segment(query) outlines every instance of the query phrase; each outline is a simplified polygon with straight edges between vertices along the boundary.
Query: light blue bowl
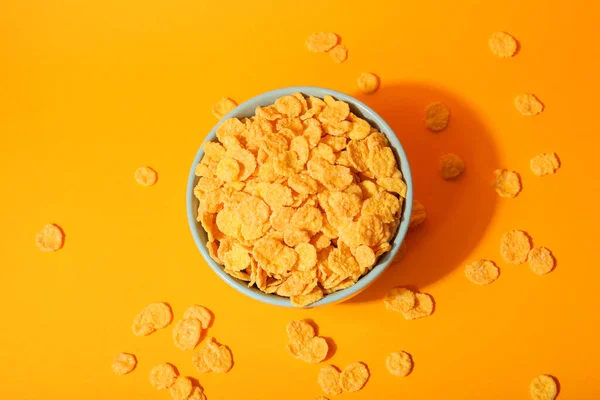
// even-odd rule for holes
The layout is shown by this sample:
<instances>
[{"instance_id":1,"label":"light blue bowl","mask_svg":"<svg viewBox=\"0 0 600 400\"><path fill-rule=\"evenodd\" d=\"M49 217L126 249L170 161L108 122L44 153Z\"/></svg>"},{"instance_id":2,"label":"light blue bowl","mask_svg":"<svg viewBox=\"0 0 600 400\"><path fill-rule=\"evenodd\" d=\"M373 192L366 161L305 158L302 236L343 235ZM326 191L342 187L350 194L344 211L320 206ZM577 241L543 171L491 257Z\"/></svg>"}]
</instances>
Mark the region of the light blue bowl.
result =
<instances>
[{"instance_id":1,"label":"light blue bowl","mask_svg":"<svg viewBox=\"0 0 600 400\"><path fill-rule=\"evenodd\" d=\"M274 90L259 95L245 102L226 115L210 132L206 137L206 141L216 141L216 129L225 119L233 117L250 117L255 114L256 107L271 105L279 97L297 92L322 98L326 95L330 95L337 99L348 103L353 113L367 120L387 137L394 151L407 186L407 193L403 208L401 221L390 251L381 256L373 269L360 279L353 286L326 296L319 301L308 306L313 307L345 301L364 290L379 277L392 261L406 235L412 208L413 194L413 188L411 174L408 161L403 148L395 134L388 124L375 112L362 102L346 94L325 88L306 86L297 86ZM199 177L195 176L195 168L205 154L202 145L198 151L192 165L189 175L187 190L187 212L189 225L196 244L202 255L214 272L233 288L251 298L273 305L288 307L293 307L289 299L273 294L266 294L255 288L248 288L246 283L227 274L222 267L210 257L206 244L208 240L207 235L200 223L196 221L198 202L193 193Z\"/></svg>"}]
</instances>

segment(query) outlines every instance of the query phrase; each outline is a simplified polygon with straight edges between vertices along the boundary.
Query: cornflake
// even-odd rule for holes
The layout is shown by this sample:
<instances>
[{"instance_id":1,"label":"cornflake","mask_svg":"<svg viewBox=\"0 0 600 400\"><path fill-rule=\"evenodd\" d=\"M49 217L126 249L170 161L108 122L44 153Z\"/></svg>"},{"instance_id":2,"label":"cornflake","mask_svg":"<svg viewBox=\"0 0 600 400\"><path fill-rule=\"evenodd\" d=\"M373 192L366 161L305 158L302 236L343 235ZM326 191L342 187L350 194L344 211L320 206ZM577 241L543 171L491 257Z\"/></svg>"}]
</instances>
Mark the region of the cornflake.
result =
<instances>
[{"instance_id":1,"label":"cornflake","mask_svg":"<svg viewBox=\"0 0 600 400\"><path fill-rule=\"evenodd\" d=\"M334 46L329 52L332 58L336 63L340 63L344 62L347 58L348 54L348 49L345 45L341 44Z\"/></svg>"},{"instance_id":2,"label":"cornflake","mask_svg":"<svg viewBox=\"0 0 600 400\"><path fill-rule=\"evenodd\" d=\"M340 371L335 367L331 365L324 365L320 370L318 376L318 381L319 385L324 392L329 395L338 395L342 393L342 389L340 380L341 376Z\"/></svg>"},{"instance_id":3,"label":"cornflake","mask_svg":"<svg viewBox=\"0 0 600 400\"><path fill-rule=\"evenodd\" d=\"M508 58L512 57L515 53L517 49L517 43L515 39L510 35L504 32L495 32L490 36L488 43L490 48L494 55L503 58Z\"/></svg>"},{"instance_id":4,"label":"cornflake","mask_svg":"<svg viewBox=\"0 0 600 400\"><path fill-rule=\"evenodd\" d=\"M427 128L434 132L438 132L446 128L450 115L449 109L441 102L433 102L426 106L425 111L425 117L424 121Z\"/></svg>"},{"instance_id":5,"label":"cornflake","mask_svg":"<svg viewBox=\"0 0 600 400\"><path fill-rule=\"evenodd\" d=\"M163 390L171 387L175 382L177 375L175 368L170 364L165 363L154 366L151 370L150 373L150 382L152 386L159 390Z\"/></svg>"},{"instance_id":6,"label":"cornflake","mask_svg":"<svg viewBox=\"0 0 600 400\"><path fill-rule=\"evenodd\" d=\"M306 45L309 50L313 52L326 52L332 49L338 42L338 37L335 33L327 32L320 32L318 33L314 33L309 36L306 41Z\"/></svg>"},{"instance_id":7,"label":"cornflake","mask_svg":"<svg viewBox=\"0 0 600 400\"><path fill-rule=\"evenodd\" d=\"M465 274L468 279L475 284L482 285L491 283L497 279L499 275L499 269L495 266L493 262L486 260L480 260L469 264L465 268Z\"/></svg>"},{"instance_id":8,"label":"cornflake","mask_svg":"<svg viewBox=\"0 0 600 400\"><path fill-rule=\"evenodd\" d=\"M420 318L431 315L433 311L433 301L432 297L428 294L423 294L417 293L416 296L415 306L410 310L406 312L402 312L405 319L410 320Z\"/></svg>"},{"instance_id":9,"label":"cornflake","mask_svg":"<svg viewBox=\"0 0 600 400\"><path fill-rule=\"evenodd\" d=\"M363 388L369 378L370 375L366 365L360 362L355 362L345 367L340 376L340 385L343 391L348 392L355 392Z\"/></svg>"},{"instance_id":10,"label":"cornflake","mask_svg":"<svg viewBox=\"0 0 600 400\"><path fill-rule=\"evenodd\" d=\"M391 288L386 295L384 302L387 309L402 313L405 319L410 320L427 316L432 314L434 305L432 297L428 294L414 293L407 288Z\"/></svg>"},{"instance_id":11,"label":"cornflake","mask_svg":"<svg viewBox=\"0 0 600 400\"><path fill-rule=\"evenodd\" d=\"M543 104L532 94L523 94L516 96L514 100L515 106L520 113L525 116L533 116L538 114L542 112L544 108Z\"/></svg>"},{"instance_id":12,"label":"cornflake","mask_svg":"<svg viewBox=\"0 0 600 400\"><path fill-rule=\"evenodd\" d=\"M504 169L498 169L494 171L494 179L492 184L496 192L502 197L508 197L506 198L515 197L521 190L521 184L519 175L515 172Z\"/></svg>"},{"instance_id":13,"label":"cornflake","mask_svg":"<svg viewBox=\"0 0 600 400\"><path fill-rule=\"evenodd\" d=\"M172 386L169 389L171 396L174 400L187 400L192 393L193 387L191 380L189 378L178 376Z\"/></svg>"},{"instance_id":14,"label":"cornflake","mask_svg":"<svg viewBox=\"0 0 600 400\"><path fill-rule=\"evenodd\" d=\"M36 234L36 245L40 250L49 252L52 251L56 251L62 248L64 240L64 235L61 229L57 225L51 224L46 224L39 233Z\"/></svg>"},{"instance_id":15,"label":"cornflake","mask_svg":"<svg viewBox=\"0 0 600 400\"><path fill-rule=\"evenodd\" d=\"M415 293L408 289L399 287L397 287L389 290L384 298L384 302L387 309L398 312L407 312L414 308L416 303L416 298Z\"/></svg>"},{"instance_id":16,"label":"cornflake","mask_svg":"<svg viewBox=\"0 0 600 400\"><path fill-rule=\"evenodd\" d=\"M379 257L389 250L401 218L407 187L387 138L366 120L351 112L349 104L330 96L307 98L299 92L278 98L273 104L258 107L251 118L231 118L221 121L216 130L217 141L203 143L204 156L196 167L197 183L193 191L198 201L197 219L207 234L208 240L206 244L210 257L231 276L266 293L288 297L294 306L305 307L336 291L350 287L375 266ZM291 346L298 357L314 361L325 357L323 341L314 339L305 347ZM185 313L186 327L196 326L198 321L205 330L212 319L210 313L202 307ZM309 44L324 49L328 40L333 41L329 50L337 44L337 36L326 33L312 35ZM177 341L182 348L193 348L196 330L189 328ZM136 328L137 334L149 334L154 325L140 322ZM210 370L203 356L194 356L198 370ZM209 354L207 346L195 354Z\"/></svg>"},{"instance_id":17,"label":"cornflake","mask_svg":"<svg viewBox=\"0 0 600 400\"><path fill-rule=\"evenodd\" d=\"M172 312L169 306L165 303L153 303L144 308L134 319L132 326L133 333L137 336L142 336L150 334L156 330L161 329L169 325L172 320Z\"/></svg>"},{"instance_id":18,"label":"cornflake","mask_svg":"<svg viewBox=\"0 0 600 400\"><path fill-rule=\"evenodd\" d=\"M176 324L173 330L173 340L175 345L182 350L193 350L199 342L202 331L202 323L196 318L184 318Z\"/></svg>"},{"instance_id":19,"label":"cornflake","mask_svg":"<svg viewBox=\"0 0 600 400\"><path fill-rule=\"evenodd\" d=\"M315 336L314 327L305 321L300 320L296 320L290 322L286 328L289 340L287 348L291 355L304 361L310 363L318 363L325 359L328 353L329 349L327 341L321 337Z\"/></svg>"},{"instance_id":20,"label":"cornflake","mask_svg":"<svg viewBox=\"0 0 600 400\"><path fill-rule=\"evenodd\" d=\"M154 185L157 181L157 172L151 168L145 166L137 169L134 174L134 178L138 184L148 187Z\"/></svg>"},{"instance_id":21,"label":"cornflake","mask_svg":"<svg viewBox=\"0 0 600 400\"><path fill-rule=\"evenodd\" d=\"M201 387L197 386L193 388L193 390L191 395L188 398L188 400L205 400L207 399L205 393L204 395L203 390Z\"/></svg>"},{"instance_id":22,"label":"cornflake","mask_svg":"<svg viewBox=\"0 0 600 400\"><path fill-rule=\"evenodd\" d=\"M408 375L411 371L413 367L413 362L410 355L403 351L398 352L393 352L388 355L386 359L386 366L388 370L392 375L399 376L403 377Z\"/></svg>"},{"instance_id":23,"label":"cornflake","mask_svg":"<svg viewBox=\"0 0 600 400\"><path fill-rule=\"evenodd\" d=\"M195 318L200 321L203 329L208 329L212 321L212 313L206 308L202 306L196 305L192 305L185 311L183 315L183 319Z\"/></svg>"},{"instance_id":24,"label":"cornflake","mask_svg":"<svg viewBox=\"0 0 600 400\"><path fill-rule=\"evenodd\" d=\"M441 157L440 160L439 165L441 177L446 180L453 179L457 177L464 171L465 167L464 161L458 156L454 154L448 154Z\"/></svg>"},{"instance_id":25,"label":"cornflake","mask_svg":"<svg viewBox=\"0 0 600 400\"><path fill-rule=\"evenodd\" d=\"M237 107L237 103L229 98L222 98L212 106L212 112L214 116L218 119L222 118L231 111Z\"/></svg>"},{"instance_id":26,"label":"cornflake","mask_svg":"<svg viewBox=\"0 0 600 400\"><path fill-rule=\"evenodd\" d=\"M208 369L213 372L222 373L228 372L233 367L233 361L231 353L228 347L217 343L212 337L202 353L202 358L203 362ZM197 364L197 369L200 369Z\"/></svg>"},{"instance_id":27,"label":"cornflake","mask_svg":"<svg viewBox=\"0 0 600 400\"><path fill-rule=\"evenodd\" d=\"M197 352L193 354L192 359L192 363L198 373L202 373L202 374L206 373L211 372L211 370L207 365L204 360L204 356L207 351L208 351L208 347L204 347Z\"/></svg>"},{"instance_id":28,"label":"cornflake","mask_svg":"<svg viewBox=\"0 0 600 400\"><path fill-rule=\"evenodd\" d=\"M531 395L534 400L554 400L558 394L558 390L556 381L550 376L546 375L540 375L532 380L530 387L530 391Z\"/></svg>"},{"instance_id":29,"label":"cornflake","mask_svg":"<svg viewBox=\"0 0 600 400\"><path fill-rule=\"evenodd\" d=\"M378 89L379 85L379 78L374 74L369 72L365 72L360 74L357 80L357 83L360 90L365 93L373 93Z\"/></svg>"},{"instance_id":30,"label":"cornflake","mask_svg":"<svg viewBox=\"0 0 600 400\"><path fill-rule=\"evenodd\" d=\"M112 364L112 368L113 372L117 375L124 375L134 370L136 366L137 362L136 358L133 354L125 353L120 353L115 356Z\"/></svg>"},{"instance_id":31,"label":"cornflake","mask_svg":"<svg viewBox=\"0 0 600 400\"><path fill-rule=\"evenodd\" d=\"M538 275L542 275L548 273L552 271L555 265L555 260L550 250L544 247L536 247L531 250L528 255L528 259L529 265L532 271Z\"/></svg>"},{"instance_id":32,"label":"cornflake","mask_svg":"<svg viewBox=\"0 0 600 400\"><path fill-rule=\"evenodd\" d=\"M501 237L500 253L505 261L512 264L521 264L526 261L531 249L531 243L530 238L522 231L514 230L506 233Z\"/></svg>"},{"instance_id":33,"label":"cornflake","mask_svg":"<svg viewBox=\"0 0 600 400\"><path fill-rule=\"evenodd\" d=\"M559 161L555 153L545 153L538 155L531 159L530 164L531 171L538 176L543 176L549 174L554 174L559 167Z\"/></svg>"}]
</instances>

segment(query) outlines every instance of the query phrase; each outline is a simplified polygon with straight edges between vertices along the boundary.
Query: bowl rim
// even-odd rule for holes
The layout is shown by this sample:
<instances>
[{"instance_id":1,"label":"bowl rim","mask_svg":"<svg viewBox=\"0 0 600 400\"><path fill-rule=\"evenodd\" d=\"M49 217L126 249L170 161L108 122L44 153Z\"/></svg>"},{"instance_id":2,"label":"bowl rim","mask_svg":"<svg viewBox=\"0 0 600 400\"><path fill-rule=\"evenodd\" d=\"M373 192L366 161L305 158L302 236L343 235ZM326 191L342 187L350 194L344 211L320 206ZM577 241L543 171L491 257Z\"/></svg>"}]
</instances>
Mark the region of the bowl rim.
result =
<instances>
[{"instance_id":1,"label":"bowl rim","mask_svg":"<svg viewBox=\"0 0 600 400\"><path fill-rule=\"evenodd\" d=\"M188 179L186 194L186 204L188 223L196 246L211 269L230 286L248 297L268 304L286 307L299 308L292 305L290 299L273 294L264 293L256 288L249 288L246 283L235 278L226 273L223 268L210 257L208 249L200 236L199 230L203 229L195 215L197 211L194 206L194 189L196 182L195 168L205 153L203 144L208 141L216 141L216 129L226 120L234 117L241 118L247 115L244 111L250 107L253 114L256 107L272 104L274 100L279 97L299 92L305 95L322 97L326 95L330 95L349 104L351 108L358 109L363 118L376 125L391 143L396 156L401 165L400 169L407 187L407 191L403 206L404 210L401 215L401 220L392 244L392 248L380 258L373 268L352 286L324 296L321 300L302 308L311 308L340 302L348 299L364 290L378 278L391 263L406 235L412 210L413 194L413 185L409 162L404 149L394 131L381 116L363 102L347 94L331 89L314 86L292 86L264 92L242 103L218 121L201 143L192 164Z\"/></svg>"}]
</instances>

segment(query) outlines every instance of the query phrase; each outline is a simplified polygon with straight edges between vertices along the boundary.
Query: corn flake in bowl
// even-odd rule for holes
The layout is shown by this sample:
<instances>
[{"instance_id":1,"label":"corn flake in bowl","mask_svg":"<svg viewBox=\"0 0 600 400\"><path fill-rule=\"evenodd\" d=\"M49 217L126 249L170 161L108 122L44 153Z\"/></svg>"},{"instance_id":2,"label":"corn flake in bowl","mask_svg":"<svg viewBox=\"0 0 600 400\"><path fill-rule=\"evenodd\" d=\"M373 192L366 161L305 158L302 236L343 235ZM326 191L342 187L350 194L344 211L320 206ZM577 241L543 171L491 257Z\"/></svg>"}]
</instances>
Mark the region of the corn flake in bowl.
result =
<instances>
[{"instance_id":1,"label":"corn flake in bowl","mask_svg":"<svg viewBox=\"0 0 600 400\"><path fill-rule=\"evenodd\" d=\"M321 305L347 299L368 286L388 266L406 234L412 201L411 175L404 151L392 130L375 112L354 98L331 90L311 87L297 87L277 90L260 95L230 112L211 132L197 154L189 179L187 198L188 218L196 243L210 267L230 285L248 296L271 304L301 307Z\"/></svg>"}]
</instances>

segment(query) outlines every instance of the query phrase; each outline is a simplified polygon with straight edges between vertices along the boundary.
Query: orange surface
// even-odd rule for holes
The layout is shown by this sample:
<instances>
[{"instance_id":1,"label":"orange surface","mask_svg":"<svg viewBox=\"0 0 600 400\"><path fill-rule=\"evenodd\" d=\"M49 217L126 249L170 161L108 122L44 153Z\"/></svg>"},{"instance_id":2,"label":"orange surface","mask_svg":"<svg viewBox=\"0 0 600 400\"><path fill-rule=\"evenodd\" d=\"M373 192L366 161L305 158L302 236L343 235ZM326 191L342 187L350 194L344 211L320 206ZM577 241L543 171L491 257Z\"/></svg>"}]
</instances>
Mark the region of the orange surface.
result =
<instances>
[{"instance_id":1,"label":"orange surface","mask_svg":"<svg viewBox=\"0 0 600 400\"><path fill-rule=\"evenodd\" d=\"M341 367L353 361L367 362L372 376L363 391L338 397L352 399L528 399L530 379L545 372L560 380L560 399L599 399L597 334L600 320L596 287L600 274L596 259L599 181L596 172L600 142L597 124L599 7L588 1L407 1L250 2L246 1L30 0L1 2L0 15L2 56L0 80L1 180L0 302L3 310L0 325L0 399L169 399L169 393L155 391L148 382L148 372L154 364L167 361L201 382L209 399L310 399L321 394L316 378L320 366L301 363L286 352L285 324L293 318L312 318L337 347L330 362ZM404 144L412 164L417 198L427 206L430 219L408 239L408 255L367 291L347 303L313 310L280 309L250 300L227 287L206 265L192 240L185 215L185 191L191 160L214 121L209 107L223 95L242 101L269 89L300 84L324 86L356 95L356 76L366 70L381 75L382 88L372 96L358 95L388 119ZM144 305L157 301L169 301L177 318L193 302L209 307L217 316L209 334L231 347L236 364L230 373L198 376L191 365L191 354L173 347L170 327L143 339L131 335L132 318ZM528 231L536 244L550 247L559 263L550 275L536 277L526 265L507 265L499 255L499 237L510 228ZM435 315L411 322L383 308L382 294L393 285L410 285L435 296ZM303 45L307 34L324 29L338 32L349 49L349 61L336 65L327 54L310 54ZM516 199L499 199L489 185L492 170L501 166L521 172L524 190ZM484 288L466 281L462 266L481 257L496 261L502 272L498 281ZM448 129L436 135L426 131L421 122L423 106L436 99L447 103L453 113ZM34 244L35 233L50 221L59 224L68 236L62 251L41 253ZM486 46L489 35L498 29L512 33L522 45L516 58L496 59ZM437 173L437 157L448 152L460 154L468 167L457 182L442 182ZM539 178L530 173L528 160L540 152L557 152L563 165L555 176ZM385 369L385 355L398 349L412 353L416 367L408 378L393 377ZM522 117L512 105L515 94L533 92L546 104L543 115ZM109 369L113 356L122 350L138 355L138 368L128 376L115 377ZM147 189L133 182L134 170L148 164L160 172L157 185Z\"/></svg>"}]
</instances>

